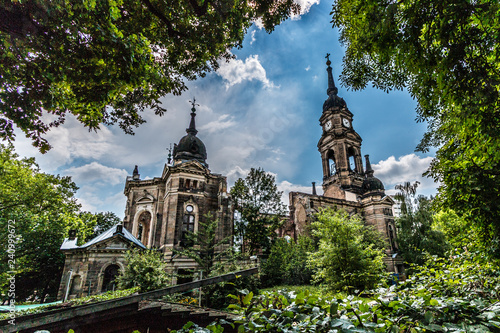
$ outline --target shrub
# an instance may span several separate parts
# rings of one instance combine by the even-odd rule
[[[380,281],[384,279],[385,266],[383,259],[385,255],[380,241],[373,242],[374,233],[366,229],[361,219],[357,216],[350,217],[345,211],[339,210],[327,209],[319,212],[316,216],[317,220],[312,223],[312,234],[319,239],[318,251],[310,253],[308,264],[314,271],[314,277],[315,281],[324,283],[330,290],[343,290],[368,289],[372,288]]]
[[[154,250],[132,250],[127,252],[126,257],[126,266],[124,272],[117,279],[118,285],[120,289],[124,289],[136,287],[136,286],[140,288],[140,292],[144,292],[167,287],[170,280],[166,272],[166,264],[162,259],[160,253]]]
[[[314,243],[312,239],[307,237],[299,237],[297,244],[292,240],[280,239],[276,239],[273,244],[268,258],[261,265],[263,287],[287,284],[288,285],[300,285],[311,283],[312,271],[307,265],[308,252],[314,251]]]

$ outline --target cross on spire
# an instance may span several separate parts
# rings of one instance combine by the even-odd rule
[[[193,97],[193,101],[188,101],[192,104],[192,108],[191,111],[194,112],[196,111],[195,106],[199,106],[200,105],[196,103],[196,101],[195,97]]]
[[[327,59],[327,63],[326,61],[327,66],[330,66],[331,62],[329,58],[331,54],[329,53],[327,53],[325,58]]]

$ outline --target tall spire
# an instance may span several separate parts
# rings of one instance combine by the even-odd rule
[[[337,95],[338,91],[337,87],[335,85],[332,72],[331,63],[330,59],[329,58],[330,54],[328,52],[326,56],[327,61],[326,63],[328,67],[327,66],[328,80],[328,86],[327,93],[329,96],[333,94],[333,95]]]
[[[198,132],[195,125],[196,110],[195,106],[198,105],[198,106],[200,105],[195,103],[196,101],[194,97],[193,100],[194,101],[190,101],[192,105],[191,111],[191,119],[189,127],[186,131],[189,134],[196,135]]]
[[[369,155],[365,155],[366,167],[366,169],[365,174],[370,177],[372,177],[374,173],[373,168],[372,170],[371,164],[369,160]]]

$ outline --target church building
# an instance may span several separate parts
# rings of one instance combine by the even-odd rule
[[[127,199],[124,222],[124,227],[136,237],[148,248],[159,249],[172,270],[176,271],[197,267],[194,261],[176,256],[172,251],[186,246],[186,240],[185,236],[188,231],[194,232],[198,230],[200,223],[206,219],[206,215],[210,213],[213,219],[219,220],[216,239],[221,240],[233,234],[233,214],[227,191],[227,177],[210,172],[207,162],[207,152],[204,143],[198,138],[195,123],[195,103],[193,102],[190,124],[186,135],[180,139],[179,143],[174,145],[172,164],[170,157],[160,177],[142,180],[136,166],[132,176],[127,178],[124,193]]]
[[[169,271],[181,276],[198,267],[194,260],[175,254],[174,250],[189,246],[186,237],[187,231],[196,232],[209,214],[218,221],[216,240],[229,239],[233,232],[233,213],[228,196],[226,177],[211,172],[208,168],[206,147],[198,137],[195,122],[195,104],[193,100],[190,124],[186,135],[180,139],[179,143],[174,145],[172,162],[170,153],[168,161],[164,166],[161,176],[150,179],[141,179],[137,166],[126,180],[124,193],[127,199],[123,224],[116,225],[83,245],[77,246],[76,232],[72,231],[61,247],[66,259],[57,299],[69,299],[102,293],[115,288],[115,277],[125,268],[125,252],[130,249],[155,249],[160,251]],[[182,282],[175,277],[173,283]]]
[[[307,234],[309,225],[320,208],[332,207],[336,209],[343,209],[352,214],[359,214],[363,219],[366,225],[372,226],[381,233],[388,243],[385,261],[389,271],[403,273],[403,261],[396,256],[398,251],[395,236],[395,230],[394,218],[392,213],[393,199],[385,193],[383,183],[375,176],[369,160],[369,156],[365,155],[365,164],[364,166],[361,151],[361,136],[353,129],[353,115],[348,108],[344,99],[338,96],[338,90],[334,83],[330,59],[327,63],[328,83],[327,98],[323,105],[322,116],[318,119],[323,132],[317,146],[321,156],[323,173],[323,195],[317,195],[314,182],[312,193],[289,192],[290,210],[290,220],[282,232],[296,238],[300,235]]]

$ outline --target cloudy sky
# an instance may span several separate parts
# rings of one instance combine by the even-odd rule
[[[416,124],[415,103],[406,91],[388,93],[370,88],[363,91],[350,91],[338,84],[344,50],[338,41],[338,32],[330,26],[331,1],[301,0],[302,14],[285,22],[270,35],[256,25],[249,29],[243,48],[232,51],[236,58],[228,63],[224,62],[218,71],[188,84],[189,88],[182,96],[166,96],[161,100],[168,111],[164,117],[158,117],[151,112],[144,114],[148,122],[137,129],[134,136],[123,134],[118,127],[104,127],[98,133],[90,132],[70,117],[63,126],[52,130],[47,136],[54,149],[42,156],[18,131],[16,145],[18,153],[23,156],[35,156],[44,172],[71,176],[80,188],[77,195],[83,209],[94,212],[111,210],[123,218],[125,205],[123,191],[126,176],[132,174],[134,165],[138,165],[142,179],[160,176],[168,154],[167,148],[181,138],[189,124],[190,100],[196,96],[198,135],[207,146],[209,166],[212,172],[227,175],[230,187],[238,177],[244,177],[251,167],[260,167],[276,175],[277,182],[285,194],[292,190],[311,192],[311,181],[321,184],[322,176],[321,159],[316,145],[322,133],[319,123],[327,88],[326,53],[331,53],[333,72],[339,91],[353,114],[353,128],[363,137],[362,154],[369,154],[375,174],[383,181],[388,193],[393,193],[394,185],[406,181],[421,181],[420,194],[435,194],[436,185],[429,179],[420,177],[432,159],[432,154],[416,154],[414,150],[425,130],[425,124]]]

